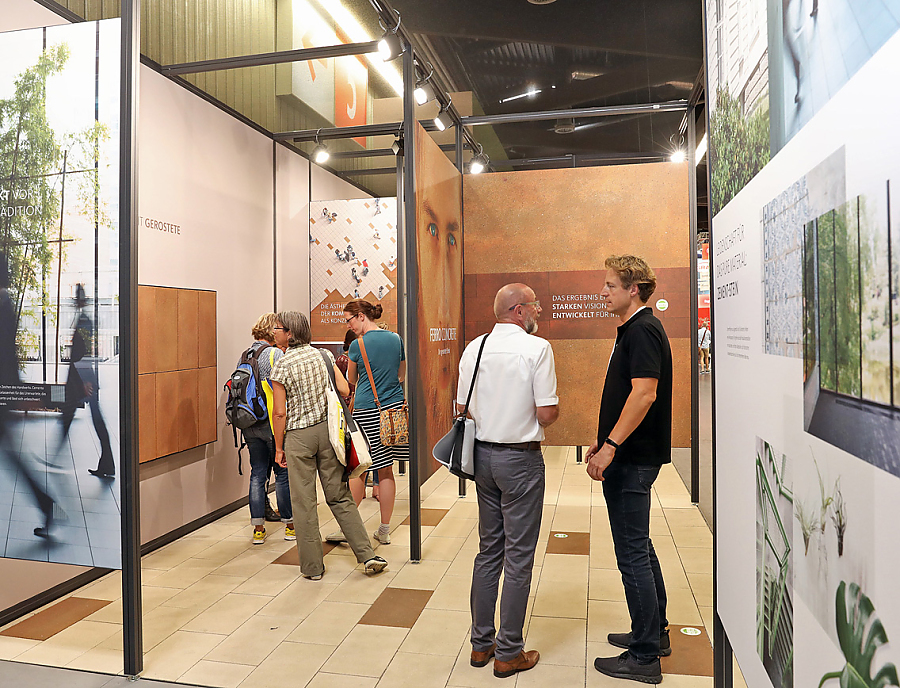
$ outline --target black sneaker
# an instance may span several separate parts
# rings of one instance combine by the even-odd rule
[[[610,633],[607,637],[609,645],[625,649],[629,649],[632,641],[632,632],[626,633]],[[660,656],[667,657],[671,655],[671,648],[670,644],[669,631],[665,630],[660,635]]]
[[[647,664],[641,664],[631,655],[628,650],[617,657],[596,658],[594,662],[595,669],[601,673],[615,678],[628,679],[644,683],[657,684],[661,683],[663,679],[659,659],[654,660]]]
[[[272,507],[268,500],[266,500],[265,515],[265,520],[268,522],[281,522],[281,517],[279,513]]]

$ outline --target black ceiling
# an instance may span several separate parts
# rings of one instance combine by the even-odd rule
[[[401,14],[403,27],[412,34],[422,56],[433,64],[444,85],[451,91],[471,91],[484,114],[649,103],[688,98],[702,66],[701,7],[700,0],[560,0],[539,6],[523,0],[391,0],[391,4]],[[665,154],[678,144],[679,112],[645,115],[493,125],[501,150],[492,150],[492,158],[535,158],[571,155],[636,157]],[[506,102],[501,101],[537,88],[540,93]],[[368,5],[367,0],[352,0],[351,4]],[[574,133],[557,133],[574,125]],[[474,132],[480,140],[481,127]]]

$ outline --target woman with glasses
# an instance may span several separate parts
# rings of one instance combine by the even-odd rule
[[[382,544],[390,544],[390,525],[396,494],[396,485],[393,472],[394,461],[409,461],[409,445],[385,446],[380,442],[380,413],[378,405],[383,409],[401,408],[405,403],[402,381],[406,371],[405,353],[402,340],[396,333],[380,329],[376,323],[383,313],[383,306],[359,299],[346,303],[343,313],[349,329],[358,336],[349,347],[348,379],[356,385],[353,416],[369,441],[373,463],[371,470],[376,471],[378,476],[381,523],[373,537]],[[350,480],[350,486],[357,506],[365,496],[365,484],[362,478]],[[376,403],[359,342],[363,343],[378,399]],[[326,538],[332,541],[339,540],[342,536],[338,533]]]
[[[328,504],[358,561],[365,564],[365,573],[378,573],[387,567],[387,561],[375,555],[349,488],[344,480],[344,466],[339,462],[329,440],[325,391],[330,383],[328,369],[320,351],[310,346],[311,336],[309,324],[305,316],[297,312],[279,312],[273,330],[277,345],[287,345],[287,351],[277,362],[270,377],[274,398],[273,427],[277,462],[288,469],[301,572],[306,579],[320,580],[325,570],[319,528],[315,479],[318,474]],[[333,370],[338,394],[349,394],[349,387],[330,353],[325,352]]]

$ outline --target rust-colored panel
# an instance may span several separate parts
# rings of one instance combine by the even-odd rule
[[[78,597],[68,597],[0,632],[1,636],[43,641],[48,639],[110,604],[110,601]]]
[[[199,369],[198,395],[199,401],[198,412],[199,416],[199,429],[198,444],[205,444],[217,441],[217,397],[219,389],[216,366]]]
[[[177,417],[177,432],[178,450],[183,451],[200,445],[199,436],[199,394],[198,390],[200,371],[196,369],[178,371],[178,377],[179,393],[177,399],[177,406],[173,411]]]
[[[199,326],[198,291],[178,288],[177,293],[177,370],[195,369],[198,367],[199,355],[199,347],[198,342]]]
[[[138,289],[138,370],[139,374],[156,372],[157,356],[155,347],[156,343],[156,289],[153,287],[140,285]]]
[[[217,365],[217,294],[213,291],[198,291],[198,322],[199,326],[198,343],[198,367],[204,368]]]
[[[690,338],[680,339],[669,338],[673,357],[673,414],[672,443],[673,447],[691,447],[691,350],[695,343],[696,339],[695,335]]]
[[[154,348],[156,364],[153,368],[154,372],[165,372],[177,370],[178,362],[176,343],[177,338],[178,290],[169,288],[154,288],[156,299],[156,314],[155,331],[152,335],[148,333],[148,340],[152,337],[153,341],[150,345]]]
[[[138,375],[138,403],[139,439],[139,462],[143,463],[157,458],[156,397],[156,373]]]
[[[179,422],[178,413],[179,385],[179,372],[165,372],[155,374],[156,398],[156,456],[165,456],[179,451],[178,426]]]

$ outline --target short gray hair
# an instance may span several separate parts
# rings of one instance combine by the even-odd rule
[[[289,340],[288,343],[289,347],[307,344],[311,343],[311,332],[308,320],[302,313],[294,311],[282,311],[277,314],[276,319],[283,327],[287,328]]]

